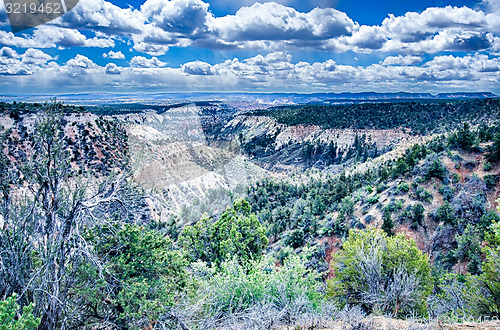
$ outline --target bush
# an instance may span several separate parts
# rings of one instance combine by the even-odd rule
[[[419,204],[414,205],[412,210],[413,212],[413,217],[414,221],[420,225],[421,225],[423,220],[424,220],[424,212],[425,210],[422,204],[418,203]]]
[[[488,190],[491,190],[496,187],[498,179],[498,176],[496,175],[485,175],[483,178],[484,181]]]
[[[426,180],[429,180],[431,178],[436,178],[442,180],[446,178],[447,174],[447,170],[438,159],[435,159],[431,164],[427,170],[427,172],[425,176]]]
[[[416,186],[414,191],[412,195],[412,198],[425,202],[429,203],[432,201],[433,197],[431,193],[423,188],[419,186]]]
[[[178,244],[185,250],[192,261],[200,260],[218,264],[229,257],[235,255],[243,261],[259,257],[268,243],[267,237],[265,235],[265,230],[252,212],[249,203],[244,200],[234,202],[233,207],[226,210],[218,221],[214,222],[209,218],[205,217],[193,226],[186,226],[179,236]]]
[[[328,294],[338,301],[341,306],[351,305],[360,305],[366,312],[370,313],[378,309],[384,313],[396,316],[414,315],[414,313],[427,316],[426,300],[432,290],[432,281],[428,256],[420,251],[413,240],[401,235],[391,237],[379,230],[371,228],[364,231],[350,231],[349,236],[340,252],[333,256],[336,277],[329,282]]]
[[[240,324],[246,319],[252,319],[253,327],[262,328],[269,328],[274,325],[289,324],[292,320],[304,314],[318,312],[324,301],[324,293],[322,293],[321,274],[306,268],[304,259],[295,254],[284,260],[283,267],[276,267],[274,259],[264,258],[259,261],[250,261],[244,264],[239,263],[236,258],[222,262],[219,268],[207,267],[206,263],[193,263],[193,272],[199,289],[194,296],[195,303],[203,302],[203,309],[198,317],[202,318],[204,323],[212,324],[209,328],[246,328]]]
[[[468,271],[473,274],[478,274],[480,271],[480,257],[481,247],[479,239],[479,234],[475,228],[471,225],[467,225],[462,235],[457,234],[456,239],[458,247],[453,251],[456,258],[461,261],[468,261]]]
[[[146,229],[141,226],[128,224],[114,224],[97,226],[87,231],[86,238],[93,246],[98,265],[84,264],[78,270],[78,281],[73,289],[75,298],[82,309],[75,314],[79,319],[72,320],[74,328],[83,325],[91,327],[98,324],[112,324],[117,327],[134,328],[148,327],[152,323],[170,307],[174,305],[176,300],[187,286],[188,278],[185,268],[187,264],[187,260],[179,251],[174,248],[172,240],[155,231]]]
[[[448,202],[451,202],[454,196],[454,191],[451,187],[447,186],[441,186],[439,189],[439,193],[442,195],[444,200]]]
[[[492,223],[490,230],[486,235],[486,240],[488,244],[482,251],[487,256],[482,265],[483,274],[475,277],[472,277],[468,283],[468,299],[471,306],[471,313],[493,317],[500,317],[500,230],[500,223]]]
[[[303,245],[305,241],[305,238],[304,231],[300,229],[296,229],[288,233],[288,234],[285,240],[285,244],[295,249]]]
[[[392,231],[394,227],[394,223],[392,219],[390,211],[386,210],[385,210],[383,214],[382,221],[383,219],[382,230],[388,235],[392,235],[393,233]]]
[[[410,189],[410,185],[406,182],[401,182],[398,186],[397,185],[396,194],[400,195],[408,193]]]
[[[4,301],[0,301],[0,330],[27,330],[36,329],[40,322],[40,318],[35,318],[33,314],[34,304],[31,304],[23,308],[23,313],[18,315],[20,307],[16,302],[16,295],[15,293]]]
[[[434,220],[437,222],[443,222],[450,225],[455,225],[457,220],[455,216],[455,212],[453,209],[447,201],[445,201],[443,205],[438,208],[434,214]]]

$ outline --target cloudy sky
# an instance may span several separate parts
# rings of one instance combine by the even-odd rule
[[[253,92],[355,92],[366,91],[389,92],[427,92],[488,91],[500,94],[500,0],[467,1],[437,0],[406,1],[394,0],[277,0],[273,1],[233,0],[204,1],[200,0],[81,0],[74,9],[54,21],[22,32],[12,33],[4,5],[0,1],[0,94],[18,93],[145,92],[213,91],[222,92],[244,91]]]

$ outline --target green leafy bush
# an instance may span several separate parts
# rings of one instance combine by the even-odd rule
[[[16,302],[16,295],[15,293],[4,301],[0,301],[0,330],[29,330],[36,329],[40,322],[40,318],[35,318],[33,314],[34,305],[33,303],[29,305],[24,307],[22,311],[22,315],[17,316],[20,306]]]
[[[87,231],[87,241],[93,245],[95,254],[98,260],[97,264],[84,264],[79,269],[79,280],[75,286],[74,293],[75,298],[80,302],[76,305],[83,309],[76,313],[80,319],[74,320],[74,324],[84,324],[88,326],[107,323],[117,327],[136,328],[147,327],[165,313],[168,308],[174,305],[177,299],[187,286],[188,278],[186,270],[187,260],[180,252],[174,248],[172,240],[155,231],[146,229],[141,226],[129,224],[114,224],[97,226]]]
[[[233,207],[228,209],[222,214],[220,219],[214,222],[209,218],[205,217],[193,226],[186,226],[179,236],[178,244],[183,247],[192,261],[200,260],[218,264],[227,259],[235,255],[242,261],[249,260],[261,256],[263,249],[267,246],[268,242],[264,229],[259,222],[254,213],[251,212],[251,208],[248,202],[244,200],[234,202]]]
[[[349,236],[340,252],[334,255],[333,266],[335,270],[336,277],[329,282],[328,293],[342,305],[360,305],[369,313],[378,310],[394,316],[405,316],[416,312],[427,316],[426,300],[432,290],[432,280],[430,272],[429,257],[417,248],[415,241],[399,234],[391,237],[377,229],[371,228],[363,231],[350,231]]]
[[[397,186],[396,193],[397,194],[399,195],[408,193],[410,189],[410,185],[406,182],[402,182]]]
[[[285,240],[285,244],[292,247],[293,248],[297,248],[304,244],[305,240],[305,238],[304,231],[300,229],[296,229],[290,232],[289,232]]]
[[[207,322],[213,322],[213,327],[230,328],[232,319],[251,317],[255,319],[270,317],[275,324],[282,322],[289,323],[291,319],[320,309],[324,301],[324,292],[320,274],[305,267],[306,260],[296,255],[292,255],[285,259],[282,267],[277,267],[273,258],[263,258],[258,261],[249,261],[242,264],[235,258],[221,262],[219,267],[209,267],[203,262],[194,263],[192,266],[198,290],[194,297],[197,303],[203,301],[203,309],[199,316]]]
[[[457,221],[455,214],[455,212],[448,202],[446,201],[445,201],[442,206],[439,207],[434,214],[434,220],[437,222],[443,222],[446,224],[455,225]]]

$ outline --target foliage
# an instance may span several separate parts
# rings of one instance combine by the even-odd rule
[[[474,133],[470,129],[470,124],[465,121],[462,126],[457,132],[450,135],[449,140],[449,144],[451,147],[458,148],[468,151],[471,151],[472,147],[474,146],[476,137]]]
[[[462,235],[457,235],[456,240],[458,245],[456,249],[453,251],[457,259],[461,261],[469,261],[468,266],[468,271],[473,274],[478,274],[480,271],[480,257],[481,247],[479,239],[479,234],[474,226],[469,224],[465,229]]]
[[[408,193],[410,189],[410,185],[406,182],[402,182],[397,186],[396,193],[397,194],[404,194]]]
[[[424,134],[448,127],[452,127],[463,121],[479,122],[487,118],[496,118],[500,104],[497,99],[485,99],[481,100],[421,103],[413,102],[347,104],[343,105],[311,105],[291,107],[287,106],[279,107],[263,110],[254,111],[253,114],[271,116],[281,123],[288,125],[319,125],[325,128],[339,129],[352,128],[369,129],[388,129],[402,127],[410,128],[415,134]]]
[[[92,227],[86,233],[86,238],[94,247],[94,252],[99,261],[99,265],[85,264],[81,266],[79,281],[74,292],[84,303],[79,312],[80,318],[73,321],[77,324],[93,325],[106,323],[114,326],[138,328],[147,326],[159,318],[167,308],[173,306],[181,293],[187,285],[188,279],[185,269],[187,261],[183,255],[173,247],[173,242],[155,231],[146,229],[142,226],[129,224],[112,224]]]
[[[305,241],[304,234],[303,230],[297,229],[294,230],[290,232],[289,232],[285,240],[285,244],[290,246],[293,248],[297,248],[304,244]]]
[[[391,237],[379,230],[371,228],[364,231],[355,232],[351,230],[340,252],[333,256],[336,277],[329,284],[329,295],[334,297],[342,305],[361,305],[369,314],[375,309],[380,309],[385,313],[395,316],[403,316],[416,312],[426,316],[426,300],[432,290],[432,282],[430,272],[429,257],[418,249],[415,242],[399,234]]]
[[[388,210],[385,210],[383,214],[382,221],[383,219],[382,230],[388,235],[393,235],[394,222],[393,222],[391,214]]]
[[[443,222],[446,224],[452,225],[456,224],[457,219],[456,219],[455,215],[455,211],[453,209],[447,201],[445,201],[436,211],[434,214],[434,220],[437,222]]]
[[[220,264],[222,261],[236,255],[242,262],[260,257],[263,249],[267,246],[268,241],[265,235],[265,230],[260,224],[247,201],[243,200],[234,201],[233,207],[226,210],[217,221],[213,222],[209,218],[205,217],[193,226],[186,226],[179,236],[178,244],[183,247],[192,261],[201,260],[210,263]]]
[[[54,101],[43,106],[40,112],[36,115],[32,131],[23,142],[23,152],[19,152],[20,141],[8,131],[2,133],[2,139],[9,141],[0,153],[1,181],[0,210],[3,222],[0,232],[0,291],[8,295],[16,292],[20,294],[18,303],[22,306],[28,305],[30,301],[35,303],[34,314],[41,317],[41,329],[55,329],[61,326],[60,322],[66,315],[70,291],[76,278],[79,265],[90,257],[86,242],[83,241],[80,230],[84,222],[91,222],[100,215],[105,214],[101,207],[104,203],[109,207],[121,197],[124,176],[103,179],[92,194],[88,191],[88,180],[74,177],[69,162],[69,152],[63,140],[65,120],[62,113],[65,108],[59,103]]]
[[[36,329],[40,322],[40,318],[35,318],[33,314],[34,304],[32,303],[26,306],[22,310],[22,315],[17,315],[20,306],[16,303],[16,299],[17,295],[15,293],[4,301],[0,301],[0,330],[29,330]]]
[[[198,301],[203,301],[203,318],[214,320],[215,325],[224,327],[228,318],[236,317],[240,315],[246,315],[256,308],[262,308],[262,310],[272,311],[274,321],[278,324],[282,322],[289,324],[292,318],[295,318],[301,314],[319,309],[324,300],[320,274],[305,267],[305,259],[292,254],[289,258],[285,259],[282,267],[276,267],[274,259],[264,258],[258,261],[250,261],[243,263],[239,263],[236,257],[222,262],[220,267],[209,267],[204,263],[193,263],[193,270],[195,279],[198,283],[198,290],[194,297]]]
[[[471,306],[470,311],[475,315],[485,315],[495,317],[500,317],[500,223],[492,223],[490,230],[486,235],[486,239],[489,244],[482,250],[486,257],[482,264],[482,274],[471,278],[467,283],[468,291],[467,297]]]
[[[446,178],[447,174],[447,170],[438,159],[435,159],[428,168],[425,177],[426,179],[435,178],[442,180]]]
[[[493,140],[493,146],[492,146],[488,149],[489,153],[487,155],[487,159],[492,162],[498,162],[496,161],[500,160],[500,132],[497,132],[494,137]]]

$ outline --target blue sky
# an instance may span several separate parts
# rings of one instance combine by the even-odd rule
[[[357,92],[364,91],[395,92],[399,91],[422,92],[489,91],[500,94],[500,0],[468,1],[415,1],[281,0],[269,1],[237,0],[165,0],[129,1],[81,0],[75,8],[56,20],[26,31],[12,33],[4,7],[0,9],[0,93],[149,92],[178,92],[201,91],[228,92]]]

